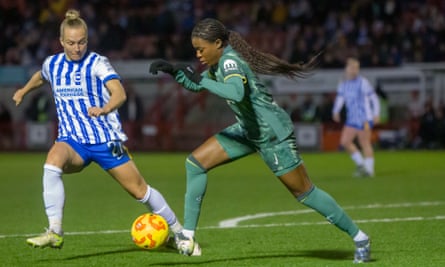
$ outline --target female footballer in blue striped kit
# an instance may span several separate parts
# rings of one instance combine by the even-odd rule
[[[288,114],[272,100],[273,98],[256,74],[282,75],[294,78],[304,77],[313,65],[290,64],[270,54],[261,52],[252,47],[236,32],[227,30],[222,23],[214,19],[204,19],[195,25],[191,37],[192,44],[196,51],[196,57],[209,68],[201,74],[188,65],[179,64],[173,65],[163,60],[154,61],[150,67],[150,72],[156,74],[161,71],[171,74],[185,88],[194,92],[206,90],[226,100],[235,115],[237,122],[209,138],[189,155],[185,162],[187,180],[184,215],[184,236],[189,237],[188,241],[178,242],[180,253],[193,254],[195,233],[207,184],[207,172],[216,167],[233,161],[248,155],[258,152],[266,164],[295,198],[299,202],[323,215],[327,220],[349,235],[356,245],[354,260],[356,263],[370,261],[370,239],[352,220],[330,195],[312,183],[297,149],[293,124]]]
[[[122,130],[117,110],[120,105],[126,100],[126,95],[118,75],[109,62],[107,58],[96,53],[87,51],[87,25],[76,10],[67,10],[65,18],[60,27],[60,42],[64,51],[46,58],[41,69],[34,74],[23,88],[17,90],[12,98],[18,106],[26,94],[48,82],[51,86],[56,106],[58,121],[58,135],[57,139],[49,151],[43,169],[43,197],[49,224],[47,231],[41,235],[27,239],[28,244],[35,247],[44,247],[61,248],[63,244],[63,238],[62,221],[65,196],[62,174],[78,172],[92,162],[96,163],[113,177],[127,192],[142,203],[146,205],[148,209],[163,216],[174,233],[181,233],[182,227],[175,215],[161,194],[155,189],[147,184],[135,165],[123,143],[127,138]]]
[[[371,132],[372,128],[379,120],[380,106],[378,98],[373,88],[367,79],[359,74],[360,68],[360,64],[358,60],[354,58],[348,58],[346,62],[345,71],[345,79],[339,83],[333,109],[333,120],[340,123],[340,111],[344,104],[346,107],[346,120],[340,138],[340,143],[349,154],[356,165],[356,169],[355,176],[363,176],[367,177],[374,176],[374,155],[371,140]],[[356,136],[363,153],[363,155],[354,143]]]

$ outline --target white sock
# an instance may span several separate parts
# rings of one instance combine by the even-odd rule
[[[195,233],[195,231],[193,230],[185,230],[185,228],[182,232],[184,235],[185,236],[189,238],[193,238]]]
[[[59,235],[63,235],[62,225],[62,221],[61,218],[55,217],[50,217],[52,218],[48,218],[49,222],[49,230],[53,231],[53,232],[58,234]]]
[[[374,159],[373,157],[369,157],[364,159],[364,166],[367,171],[371,174],[374,174]]]
[[[147,185],[147,191],[144,197],[139,201],[147,206],[148,209],[153,211],[153,213],[161,215],[167,222],[169,226],[173,229],[173,228],[177,229],[177,225],[180,225],[177,219],[175,214],[169,206],[163,196],[155,189]]]
[[[363,231],[359,230],[359,232],[354,236],[353,240],[354,242],[358,242],[363,241],[369,239],[369,238]]]
[[[176,221],[173,225],[170,225],[170,230],[175,234],[179,233],[183,231],[183,226],[178,222],[180,221]]]
[[[46,213],[48,218],[49,224],[49,229],[56,233],[61,235],[63,234],[62,227],[62,222],[63,212],[65,197],[64,187],[62,179],[62,170],[55,166],[48,164],[44,164],[43,185],[43,195]]]
[[[364,164],[364,160],[360,152],[358,151],[355,152],[351,154],[351,158],[355,163],[358,166],[360,166]]]

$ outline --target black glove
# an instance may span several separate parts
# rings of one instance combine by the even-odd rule
[[[194,69],[194,68],[189,65],[185,64],[176,64],[174,68],[174,72],[176,73],[178,71],[182,71],[188,79],[197,84],[198,84],[201,82],[202,78],[201,74]]]
[[[172,64],[164,60],[156,60],[150,65],[149,72],[152,74],[158,74],[158,71],[161,71],[169,74],[172,75],[174,74],[174,68]]]

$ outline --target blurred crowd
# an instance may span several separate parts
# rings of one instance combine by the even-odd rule
[[[238,31],[253,45],[260,49],[292,62],[306,61],[320,50],[324,51],[321,61],[321,68],[331,68],[342,67],[347,56],[358,56],[363,67],[377,67],[398,66],[405,63],[445,61],[445,0],[439,0],[279,0],[273,1],[183,0],[36,0],[0,0],[0,65],[14,65],[31,66],[40,65],[46,56],[61,50],[59,42],[59,26],[67,8],[72,7],[80,10],[82,16],[89,25],[89,48],[105,55],[112,59],[137,59],[166,58],[172,60],[192,60],[195,55],[188,36],[195,22],[203,17],[214,17],[225,23],[230,29]]]
[[[12,65],[30,67],[40,66],[47,55],[62,51],[59,40],[59,27],[67,8],[77,8],[89,26],[89,49],[107,56],[112,60],[150,59],[161,58],[178,61],[190,61],[194,59],[195,53],[190,41],[190,33],[196,21],[206,17],[218,18],[232,30],[240,32],[250,44],[263,51],[268,52],[291,62],[307,61],[312,56],[323,50],[320,60],[320,68],[343,68],[347,56],[357,56],[363,67],[385,67],[398,66],[408,63],[445,61],[445,0],[278,0],[274,1],[260,0],[255,1],[239,0],[80,0],[0,0],[0,65]],[[433,109],[430,99],[420,102],[414,93],[409,106],[409,132],[406,146],[414,148],[445,148],[445,105]],[[295,108],[296,96],[290,96],[291,105],[282,104],[295,122],[319,122],[332,125],[331,113],[334,94],[328,93],[317,99],[310,95],[305,95],[301,105]],[[37,91],[26,110],[25,120],[40,123],[55,121],[54,112],[49,96]],[[144,118],[144,111],[138,97],[129,91],[128,105],[124,105],[120,111],[123,121],[139,127]],[[9,130],[12,122],[11,114],[6,105],[0,104],[0,148],[10,146],[13,133]],[[381,116],[384,120],[382,125],[391,120],[391,112],[386,108]],[[127,128],[128,132],[134,135],[140,134],[140,129]],[[384,95],[379,94],[381,101],[386,101]]]

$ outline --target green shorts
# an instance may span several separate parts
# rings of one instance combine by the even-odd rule
[[[228,127],[216,135],[217,140],[232,160],[235,160],[253,153],[258,152],[267,165],[276,176],[281,176],[291,171],[297,167],[302,163],[298,150],[294,134],[281,141],[263,142],[259,143],[251,141],[245,136],[243,128],[237,123]]]

